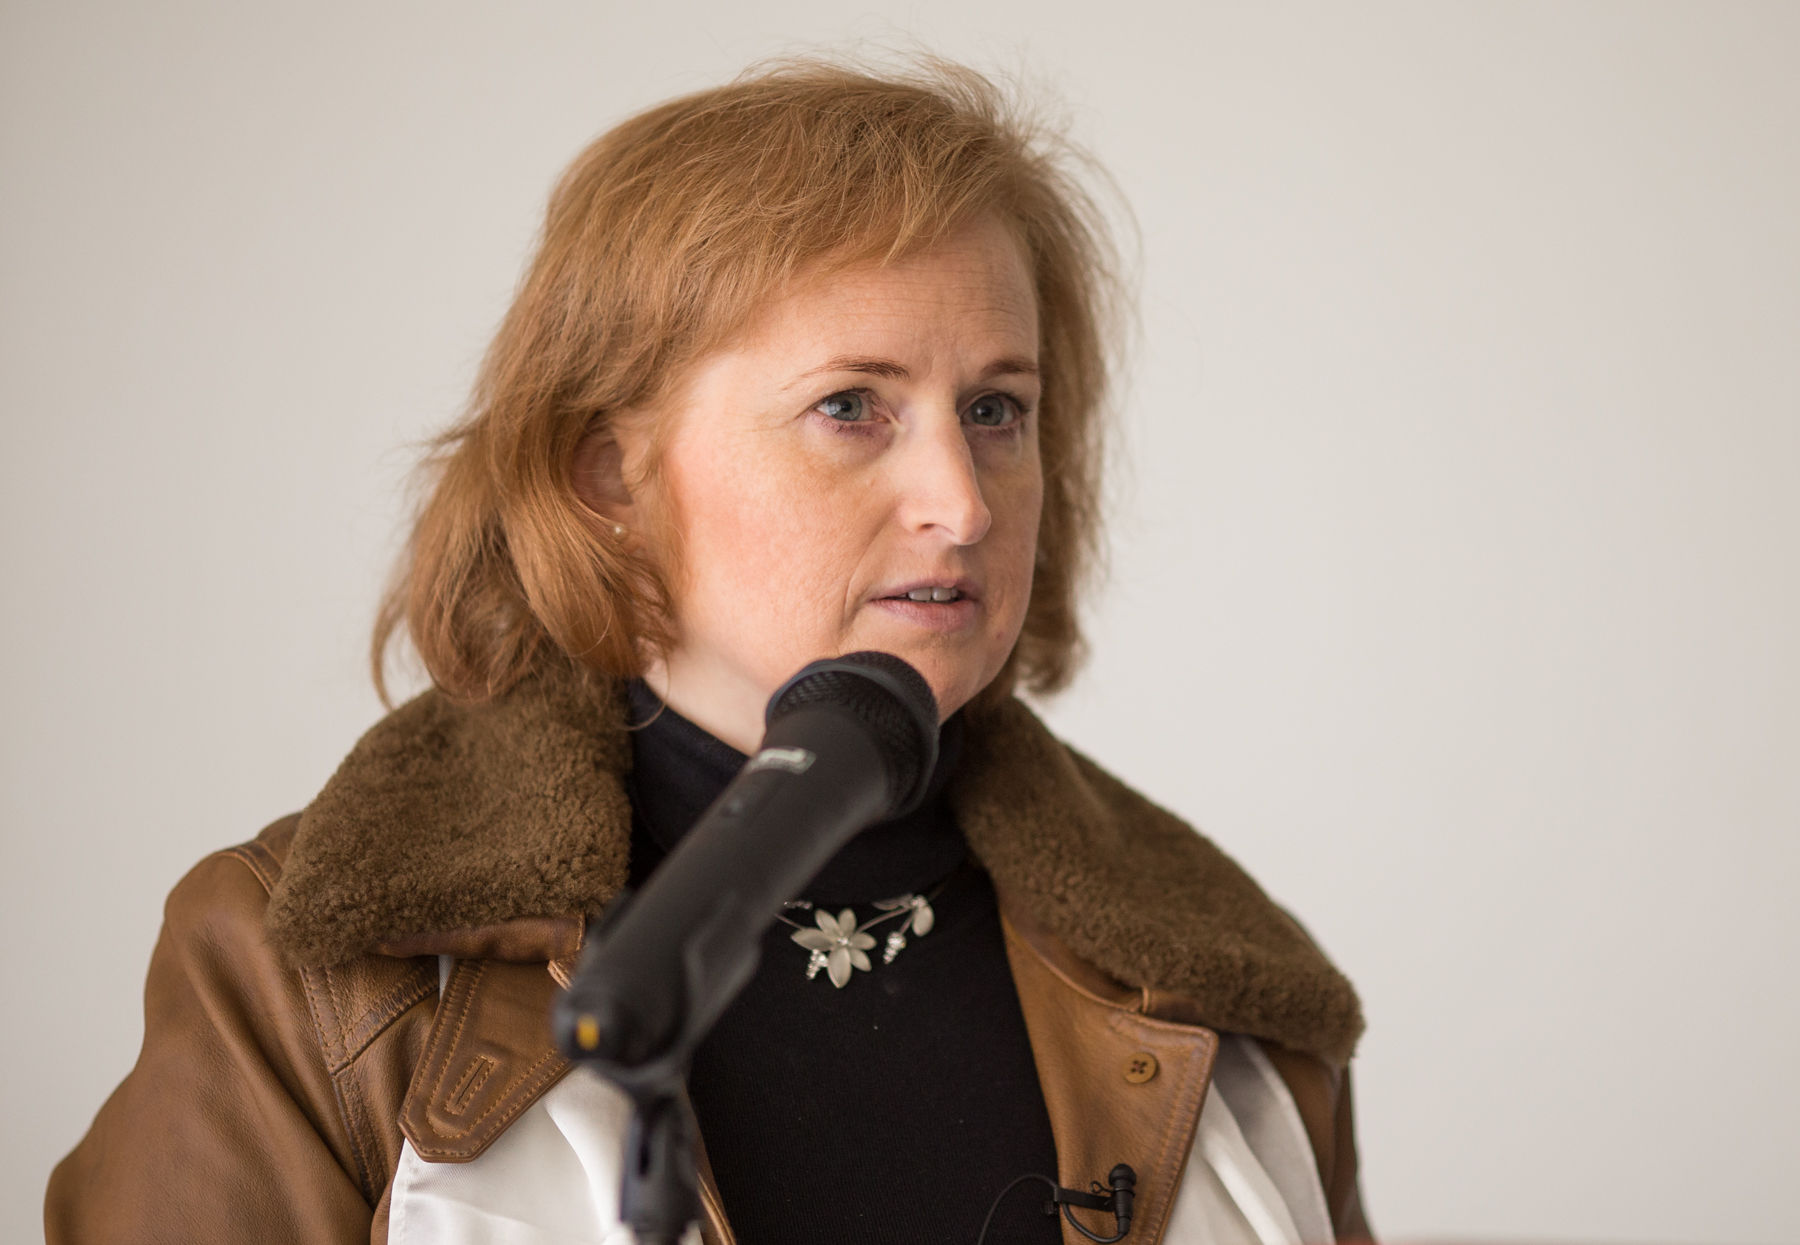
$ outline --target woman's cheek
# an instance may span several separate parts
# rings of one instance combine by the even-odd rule
[[[1022,627],[1029,602],[1034,576],[1042,502],[1041,478],[1034,470],[1029,478],[1021,481],[1007,503],[1003,539],[1004,543],[994,571],[1006,577],[1007,617],[995,621],[1005,628],[1008,648]]]
[[[835,618],[842,607],[845,587],[841,581],[855,566],[865,524],[857,521],[868,491],[851,487],[839,472],[792,471],[793,464],[775,463],[771,470],[736,479],[733,486],[700,503],[708,509],[707,534],[694,546],[709,549],[716,582],[724,583],[737,609],[811,630],[803,620],[826,613]]]
[[[994,513],[996,534],[1006,544],[1008,565],[1022,558],[1022,573],[1029,577],[1035,550],[1043,503],[1043,482],[1034,456],[1030,462],[1020,464],[1016,470],[992,474],[994,484],[990,504]]]

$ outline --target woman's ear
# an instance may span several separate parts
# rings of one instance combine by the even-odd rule
[[[584,434],[576,449],[572,471],[572,483],[577,496],[585,506],[603,519],[630,529],[636,525],[637,509],[624,477],[623,451],[610,427],[598,423]]]

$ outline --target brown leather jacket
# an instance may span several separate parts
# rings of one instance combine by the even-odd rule
[[[145,1041],[137,1064],[51,1179],[45,1213],[49,1245],[107,1242],[385,1242],[390,1185],[405,1138],[427,1162],[472,1160],[569,1069],[551,1045],[545,1017],[578,949],[583,919],[622,883],[630,819],[620,780],[630,760],[617,688],[584,684],[528,688],[490,706],[458,706],[432,693],[400,709],[368,734],[308,810],[200,863],[172,892],[146,987]],[[1016,701],[974,721],[952,795],[960,823],[1000,894],[1009,955],[1055,1134],[1061,1182],[1080,1187],[1126,1155],[1139,1172],[1135,1241],[1159,1241],[1188,1157],[1222,1029],[1256,1035],[1291,1091],[1308,1132],[1339,1238],[1367,1236],[1357,1185],[1347,1059],[1361,1025],[1353,992],[1291,921],[1209,843],[1054,740]],[[702,1157],[708,1240],[733,1239]],[[440,994],[440,955],[455,958]]]

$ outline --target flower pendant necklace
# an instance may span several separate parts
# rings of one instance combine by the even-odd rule
[[[791,940],[810,952],[805,976],[811,981],[823,968],[834,986],[841,989],[852,977],[852,968],[870,972],[873,966],[867,953],[878,944],[867,931],[880,924],[899,919],[901,924],[888,931],[881,961],[890,964],[907,944],[906,934],[925,935],[933,928],[935,917],[929,901],[944,889],[941,884],[929,897],[911,894],[873,903],[879,914],[859,924],[851,907],[844,908],[835,916],[805,900],[789,901],[778,918],[795,929]],[[800,910],[812,910],[816,928],[808,928],[785,913]]]

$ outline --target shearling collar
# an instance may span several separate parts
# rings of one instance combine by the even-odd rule
[[[424,933],[493,925],[522,918],[592,914],[617,892],[627,877],[631,814],[622,780],[632,764],[622,688],[597,680],[528,684],[495,701],[469,706],[432,690],[396,710],[364,736],[302,816],[284,870],[271,896],[266,929],[273,945],[296,964],[332,964]],[[1262,1036],[1342,1065],[1363,1028],[1356,993],[1289,916],[1211,842],[1056,740],[1023,703],[1011,700],[970,720],[950,800],[972,850],[1003,892],[1080,956],[1127,986],[1185,995],[1211,1027]]]

